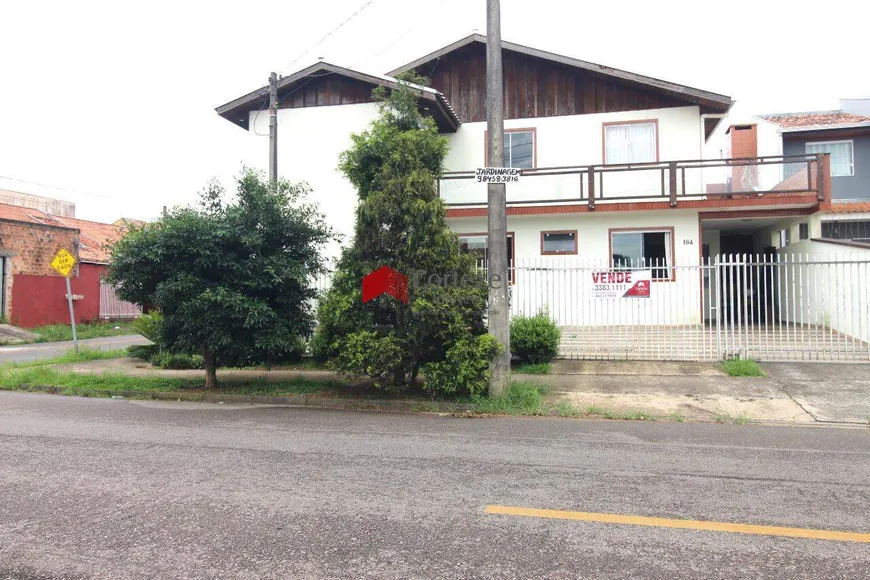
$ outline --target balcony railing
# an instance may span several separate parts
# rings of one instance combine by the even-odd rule
[[[818,202],[827,199],[825,172],[825,154],[677,161],[613,165],[571,166],[523,169],[519,183],[506,184],[508,205],[540,204],[587,203],[590,209],[595,209],[595,204],[644,201],[668,201],[671,207],[677,207],[681,199],[707,199],[748,197],[789,194],[814,194]],[[486,205],[487,201],[486,184],[477,182],[474,171],[445,172],[438,183],[440,196],[449,207]]]

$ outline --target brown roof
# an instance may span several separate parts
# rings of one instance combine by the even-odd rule
[[[28,223],[79,230],[79,259],[83,262],[104,264],[109,262],[110,253],[106,245],[120,239],[128,229],[123,226],[65,217],[57,217],[39,210],[8,205],[0,203],[0,219],[5,219]]]
[[[870,123],[870,117],[866,117],[852,114],[837,110],[833,111],[763,115],[761,117],[770,122],[786,128],[824,126],[852,125],[859,123]]]
[[[862,201],[856,202],[840,202],[832,204],[830,208],[830,213],[861,213],[870,212],[870,202]]]

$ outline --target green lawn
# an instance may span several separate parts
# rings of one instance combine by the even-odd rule
[[[761,368],[756,361],[745,359],[738,359],[729,359],[722,362],[722,365],[726,373],[730,376],[739,376],[764,377],[765,373]]]
[[[101,321],[77,325],[77,339],[85,339],[132,334],[136,334],[135,330],[130,326],[129,321],[119,322],[105,322]],[[54,325],[49,325],[28,329],[40,336],[35,342],[45,342],[68,341],[72,341],[72,331],[69,324],[58,324]]]

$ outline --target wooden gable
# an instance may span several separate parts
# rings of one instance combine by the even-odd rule
[[[696,103],[658,92],[639,84],[612,78],[560,63],[504,49],[503,56],[504,84],[504,111],[506,119],[515,119],[595,113],[604,113],[691,105]],[[463,122],[486,121],[486,47],[483,43],[473,42],[439,58],[420,65],[414,70],[431,79],[430,86],[443,93]]]

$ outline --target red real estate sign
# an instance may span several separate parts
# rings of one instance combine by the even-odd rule
[[[591,273],[592,291],[592,298],[651,298],[652,276],[652,270],[628,271],[599,271]]]

